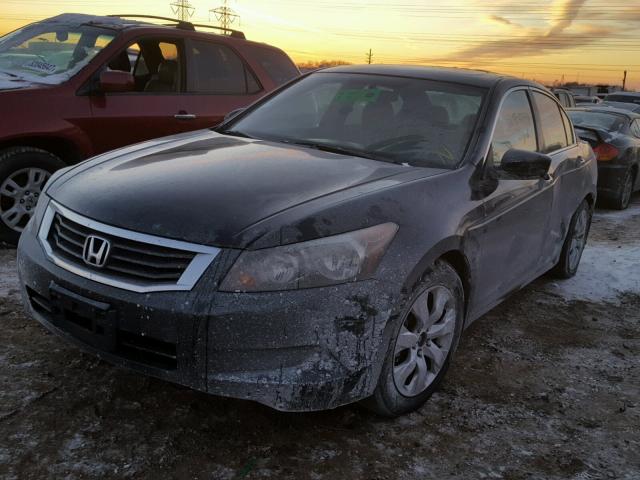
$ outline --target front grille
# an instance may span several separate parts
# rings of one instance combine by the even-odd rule
[[[147,284],[162,283],[176,283],[180,278],[194,258],[197,253],[152,244],[107,234],[101,231],[94,230],[71,220],[56,211],[52,221],[47,240],[54,254],[80,267],[102,273],[121,280]],[[96,235],[110,241],[111,249],[105,264],[99,268],[86,264],[83,259],[83,252],[86,238],[90,235]]]

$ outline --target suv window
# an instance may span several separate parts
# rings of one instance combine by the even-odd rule
[[[256,47],[254,49],[256,59],[260,65],[277,85],[281,85],[300,75],[297,68],[287,56],[280,51],[268,48]]]
[[[568,146],[567,135],[565,131],[565,124],[562,118],[559,105],[550,97],[541,93],[533,92],[534,101],[540,117],[539,122],[543,140],[543,144],[540,150],[543,153],[549,153]]]
[[[141,39],[121,51],[108,62],[107,69],[125,71],[133,74],[135,82],[135,92],[171,93],[180,91],[181,69],[180,49],[178,44],[169,40],[149,39]]]
[[[631,125],[631,131],[632,133],[635,137],[640,138],[640,120],[636,119]]]
[[[192,93],[227,94],[245,94],[258,92],[261,88],[254,76],[246,67],[242,60],[229,48],[220,44],[209,42],[194,40],[191,43],[191,69],[188,84],[188,90]]]
[[[524,90],[519,90],[509,94],[504,101],[498,116],[491,146],[493,166],[500,166],[504,154],[510,149],[516,149],[532,151],[536,151],[537,147],[536,135],[533,117],[527,94]]]

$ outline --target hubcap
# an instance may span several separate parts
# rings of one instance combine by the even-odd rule
[[[443,367],[452,345],[454,336],[457,315],[455,298],[449,289],[443,286],[435,286],[426,290],[416,299],[404,321],[397,338],[394,353],[393,379],[396,387],[403,396],[413,397],[423,392],[433,381]]]
[[[51,174],[46,170],[38,168],[25,168],[15,172],[5,179],[0,185],[0,218],[4,224],[14,231],[21,232],[33,214],[39,197],[46,182],[49,178]]]
[[[586,209],[582,209],[577,217],[572,238],[571,241],[569,251],[569,266],[571,270],[575,269],[579,262],[586,243],[588,223],[588,213]]]

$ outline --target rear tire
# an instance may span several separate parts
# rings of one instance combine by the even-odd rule
[[[552,274],[557,277],[566,279],[572,277],[576,274],[587,239],[591,224],[592,216],[592,209],[586,200],[583,200],[572,217],[569,225],[569,229],[562,248],[559,261],[553,269]]]
[[[464,292],[462,282],[453,268],[446,262],[438,261],[429,270],[415,287],[406,302],[399,322],[389,345],[378,383],[373,395],[362,402],[365,407],[383,416],[394,417],[416,410],[435,392],[445,375],[458,342],[462,330],[464,311]]]
[[[633,172],[630,169],[626,174],[623,182],[620,188],[611,201],[611,205],[614,209],[621,210],[625,210],[629,205],[633,191],[635,176]]]
[[[33,213],[37,201],[43,189],[46,182],[53,172],[65,166],[64,162],[56,156],[44,150],[31,147],[13,147],[0,151],[0,241],[13,245],[17,244],[20,234]]]

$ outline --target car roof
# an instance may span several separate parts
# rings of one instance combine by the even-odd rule
[[[458,68],[425,66],[387,65],[345,65],[320,70],[321,72],[338,73],[350,73],[380,75],[395,76],[465,84],[488,88],[502,81],[512,82],[514,85],[526,85],[545,88],[534,82],[505,75],[484,71]]]
[[[238,40],[264,47],[280,50],[268,44],[257,42],[251,42],[245,39],[243,33],[230,29],[231,35],[224,35],[207,31],[195,30],[195,27],[200,27],[217,29],[219,27],[193,24],[187,21],[162,17],[158,17],[139,15],[129,15],[105,16],[71,13],[66,13],[44,19],[34,23],[58,23],[62,25],[89,25],[106,28],[119,31],[128,30],[135,28],[141,28],[157,30],[171,30],[174,32],[186,32],[196,35],[222,37],[228,39]],[[170,22],[170,24],[161,24],[152,22],[144,19],[144,18]],[[134,19],[134,17],[140,18],[140,20]]]
[[[636,98],[640,97],[640,92],[633,92],[619,91],[617,92],[613,92],[606,95],[608,96],[612,95],[610,96],[616,95],[632,97]]]
[[[582,111],[598,113],[606,113],[625,116],[632,120],[640,118],[640,114],[635,113],[631,111],[612,107],[602,106],[594,106],[592,107],[589,106],[585,107],[579,107],[567,109],[569,112],[574,111]]]

